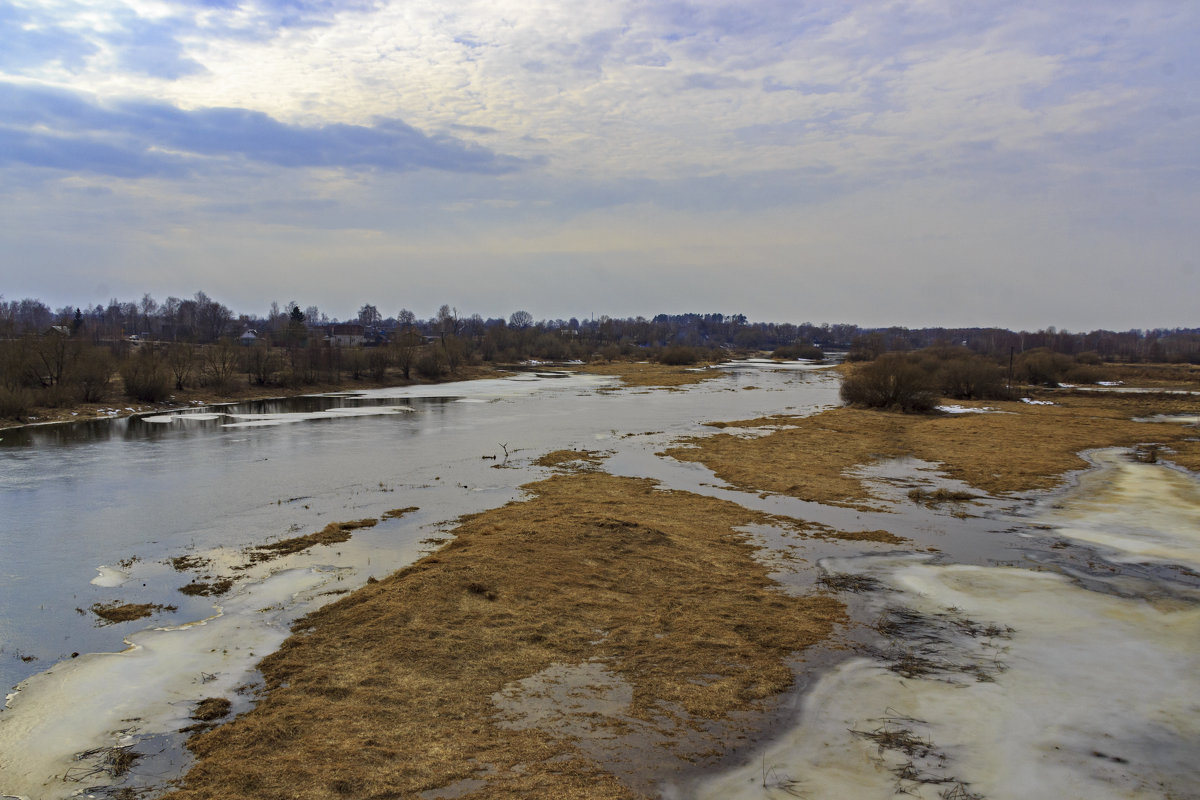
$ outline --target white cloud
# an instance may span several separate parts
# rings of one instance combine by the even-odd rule
[[[229,163],[170,179],[112,180],[104,208],[42,174],[21,190],[8,173],[2,201],[24,221],[3,229],[4,242],[43,266],[90,258],[118,272],[133,263],[173,263],[202,275],[204,263],[267,265],[249,292],[263,291],[286,265],[298,265],[317,294],[329,263],[345,264],[361,280],[393,281],[385,264],[437,264],[406,280],[435,284],[434,273],[459,276],[439,291],[508,292],[478,264],[497,264],[551,287],[566,272],[618,305],[622,290],[666,304],[680,283],[654,278],[694,271],[687,300],[724,297],[730,269],[800,292],[829,308],[828,318],[879,318],[885,300],[905,299],[918,315],[944,313],[943,293],[961,313],[987,314],[987,297],[1011,297],[1011,314],[1045,315],[1066,303],[1087,274],[1104,273],[1108,286],[1127,287],[1119,271],[1141,252],[1175,276],[1190,241],[1199,159],[1194,135],[1197,9],[1163,0],[1053,4],[914,2],[591,3],[520,0],[335,4],[293,20],[260,2],[225,10],[149,0],[23,0],[22,12],[37,15],[41,41],[91,43],[78,57],[0,63],[15,80],[91,92],[102,100],[171,104],[203,120],[215,106],[265,113],[290,132],[342,125],[383,129],[380,119],[399,120],[417,130],[409,139],[447,135],[503,156],[547,159],[507,176],[385,172],[331,157],[239,174]],[[140,31],[145,58],[133,60],[123,38]],[[1121,314],[1120,304],[1094,297],[1090,308]],[[765,292],[758,307],[785,310],[785,302]],[[589,272],[623,278],[612,290]],[[37,234],[50,228],[66,236],[51,244]],[[880,298],[863,297],[863,285],[880,287]]]

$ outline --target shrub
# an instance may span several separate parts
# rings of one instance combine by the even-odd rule
[[[141,402],[160,402],[170,395],[170,378],[160,355],[149,347],[143,347],[123,364],[120,369],[126,396]]]
[[[438,348],[429,348],[418,357],[414,366],[418,374],[422,377],[429,379],[436,379],[441,377],[444,373],[446,369],[444,361]]]
[[[83,402],[92,403],[100,402],[105,399],[114,369],[114,360],[110,352],[105,348],[95,347],[84,352],[79,362],[74,369],[72,377],[77,390],[78,399]]]
[[[688,365],[695,364],[700,358],[699,354],[694,348],[682,345],[674,345],[664,348],[658,355],[658,361],[663,364],[668,365]]]
[[[772,353],[772,357],[778,359],[805,359],[817,361],[824,361],[824,354],[820,347],[810,344],[798,343],[777,347]]]
[[[861,366],[842,383],[841,398],[850,404],[872,408],[893,409],[908,412],[928,412],[937,405],[937,394],[930,374],[902,354],[886,354],[873,361]]]
[[[609,344],[602,347],[596,354],[599,360],[611,362],[620,358],[622,354],[621,348],[615,344]]]
[[[388,349],[384,347],[376,347],[369,350],[367,355],[368,369],[373,380],[377,382],[381,382],[385,379],[387,370],[390,365],[390,359]]]
[[[957,399],[1007,399],[1010,395],[1005,380],[1004,369],[999,365],[981,356],[969,353],[948,358],[938,364],[934,374],[938,389],[945,396]]]
[[[1049,386],[1057,386],[1074,362],[1070,357],[1060,353],[1053,352],[1046,348],[1037,348],[1023,353],[1017,358],[1017,377],[1029,384]]]
[[[50,408],[68,408],[79,402],[79,392],[78,387],[70,383],[60,382],[39,391],[37,395],[37,403],[42,406]]]
[[[1107,378],[1106,373],[1104,369],[1098,366],[1080,363],[1071,367],[1065,372],[1064,376],[1067,381],[1074,384],[1095,384]]]
[[[9,388],[4,386],[0,386],[0,418],[7,418],[19,420],[28,415],[34,402],[32,391],[22,387]]]

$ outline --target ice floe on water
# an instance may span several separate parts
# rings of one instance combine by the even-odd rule
[[[1194,762],[1200,743],[1200,608],[1193,603],[1171,608],[1086,590],[1059,575],[1014,568],[935,564],[903,557],[866,557],[826,563],[830,571],[872,578],[883,588],[873,596],[881,627],[896,637],[869,658],[854,658],[820,679],[805,700],[799,724],[744,768],[703,786],[697,796],[707,798],[840,797],[869,798],[1086,798],[1090,800],[1200,796],[1200,776]]]
[[[223,427],[235,428],[244,427],[256,427],[280,425],[306,421],[350,418],[354,417],[375,416],[414,412],[411,406],[351,406],[332,408],[320,411],[269,413],[231,413],[224,416],[237,421],[225,423]]]
[[[1103,578],[1090,580],[1087,588],[1060,574],[1014,567],[935,563],[928,556],[892,555],[824,560],[822,569],[857,580],[867,591],[861,596],[880,639],[820,679],[806,696],[795,725],[741,768],[700,784],[692,795],[705,798],[853,797],[858,798],[1086,798],[1090,800],[1200,797],[1200,623],[1200,593],[1184,583],[1167,587],[1172,598],[1138,596],[1118,575],[1112,581],[1122,592],[1105,593]],[[1195,477],[1161,464],[1135,463],[1124,450],[1092,452],[1093,470],[1051,507],[1036,510],[1036,520],[1060,534],[1104,546],[1115,562],[1123,559],[1200,565],[1200,494]]]
[[[722,369],[748,369],[789,370],[805,371],[826,370],[838,365],[836,361],[825,361],[799,360],[779,361],[767,358],[746,358],[719,363],[713,368]]]
[[[31,800],[70,797],[82,786],[69,780],[73,774],[88,775],[93,782],[106,782],[89,774],[90,765],[75,758],[81,750],[101,751],[136,742],[139,733],[160,734],[187,726],[192,708],[202,697],[231,697],[263,655],[277,648],[288,635],[297,597],[312,597],[339,577],[340,570],[312,568],[284,570],[247,586],[237,594],[223,600],[210,617],[183,626],[144,630],[127,638],[128,648],[119,653],[92,653],[62,663],[22,683],[10,697],[0,730],[0,753],[6,754],[0,772],[1,792]]]
[[[220,419],[224,415],[220,413],[210,412],[184,412],[186,413],[163,414],[144,416],[139,419],[144,422],[159,424],[167,424],[175,422],[189,422],[212,421]]]
[[[129,579],[130,575],[127,571],[106,565],[102,565],[96,568],[98,573],[90,582],[92,585],[109,588],[122,586]]]
[[[1193,475],[1158,464],[1136,462],[1121,449],[1106,449],[1088,453],[1087,457],[1097,468],[1081,475],[1079,489],[1063,501],[1054,503],[1039,514],[1039,521],[1052,527],[1058,535],[1100,546],[1110,552],[1112,560],[1120,562],[1147,562],[1177,564],[1200,570],[1200,484]]]
[[[274,426],[306,421],[372,416],[413,412],[413,408],[409,406],[346,406],[306,412],[255,413],[248,412],[230,413],[188,413],[153,415],[141,418],[144,423],[163,424],[231,419],[236,421],[226,423],[222,426],[232,428]]]

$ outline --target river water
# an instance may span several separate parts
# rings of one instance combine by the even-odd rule
[[[1037,675],[1071,673],[1105,653],[1117,677],[1145,669],[1140,660],[1112,653],[1147,652],[1167,665],[1154,674],[1159,693],[1121,711],[1145,734],[1114,761],[1081,756],[1064,768],[1093,776],[1135,764],[1194,794],[1115,794],[1111,796],[1197,796],[1200,784],[1184,758],[1165,764],[1140,755],[1169,734],[1185,747],[1198,744],[1195,676],[1195,635],[1196,582],[1179,560],[1197,506],[1194,477],[1154,464],[1129,472],[1119,454],[1098,456],[1096,471],[1130,479],[1123,494],[1112,496],[1113,481],[1081,482],[1070,499],[1046,505],[989,502],[964,517],[906,502],[906,486],[950,485],[917,462],[892,462],[869,471],[880,493],[896,501],[891,512],[860,512],[733,490],[703,468],[654,455],[680,436],[712,432],[703,422],[816,411],[837,404],[837,379],[820,369],[741,363],[702,383],[675,391],[617,388],[612,378],[532,372],[503,379],[197,409],[175,414],[0,432],[0,679],[16,688],[0,718],[0,793],[31,798],[108,795],[113,785],[157,787],[187,766],[181,729],[199,698],[224,695],[244,710],[258,659],[282,643],[292,620],[367,581],[419,559],[464,514],[496,507],[521,496],[520,486],[547,473],[531,463],[547,451],[567,448],[603,451],[610,473],[659,479],[665,486],[723,497],[750,507],[854,530],[885,528],[913,539],[912,547],[816,542],[804,543],[805,569],[781,558],[776,577],[795,591],[809,591],[820,573],[866,576],[876,590],[846,597],[857,620],[869,623],[903,608],[924,620],[969,613],[1011,632],[1001,641],[966,640],[946,658],[970,665],[1017,650],[1037,668],[994,670],[987,683],[1019,693],[995,701],[997,712],[1029,698],[1072,700],[1073,684],[1037,685]],[[904,679],[899,690],[877,634],[847,631],[867,657],[832,656],[804,681],[775,723],[779,736],[736,753],[718,777],[666,768],[640,788],[667,796],[817,796],[890,796],[899,789],[933,798],[940,792],[1007,785],[986,757],[991,739],[957,720],[940,693],[964,674]],[[902,689],[925,681],[933,687],[919,702],[919,735],[954,741],[954,769],[922,770],[954,781],[897,780],[896,765],[909,755],[847,731],[876,724],[886,708],[906,703]],[[1014,593],[1093,616],[1151,613],[1112,634],[1073,663],[1052,657],[1057,628],[1083,625],[1067,613],[1056,621],[999,600]],[[321,529],[330,522],[382,517],[389,509],[419,509],[355,532],[351,541],[249,566],[244,548]],[[149,619],[102,626],[90,607],[113,602],[168,605]],[[1174,511],[1147,526],[1114,510],[1134,502],[1160,504],[1160,482],[1169,482]],[[220,576],[236,577],[235,589],[217,599],[180,594],[181,585]],[[117,782],[105,771],[114,749],[131,745],[144,757]],[[797,544],[768,529],[754,531],[770,553],[795,555]],[[1082,733],[1070,739],[1072,750],[1114,754]],[[1162,707],[1190,696],[1192,707],[1162,724]],[[833,764],[831,779],[819,767],[835,749],[858,765]],[[1150,562],[1125,542],[1150,538],[1155,552]],[[192,566],[177,571],[169,559],[194,558]],[[985,585],[974,597],[961,586]]]

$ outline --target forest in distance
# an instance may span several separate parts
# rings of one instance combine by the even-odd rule
[[[978,397],[980,381],[994,388],[1003,381],[1055,386],[1059,382],[1090,383],[1104,379],[1104,363],[1200,363],[1200,328],[1073,332],[1049,328],[1031,332],[992,328],[869,328],[852,324],[752,322],[744,314],[661,314],[654,317],[535,320],[527,311],[515,311],[506,319],[463,314],[446,304],[427,320],[406,309],[386,318],[373,304],[363,304],[354,320],[333,320],[314,306],[272,303],[267,315],[238,314],[201,291],[187,299],[171,297],[160,303],[147,293],[137,302],[112,301],[106,306],[66,306],[56,311],[37,299],[6,300],[0,295],[0,419],[21,422],[37,415],[38,410],[124,400],[155,404],[191,390],[230,395],[255,387],[303,388],[341,386],[348,381],[381,383],[462,378],[469,369],[529,361],[589,362],[637,359],[676,365],[718,360],[733,354],[763,354],[782,359],[822,359],[826,350],[844,352],[849,361],[871,361],[886,353],[927,351],[936,354],[936,368],[925,358],[926,372],[951,373],[938,388],[947,396]],[[963,373],[979,378],[963,387]]]

